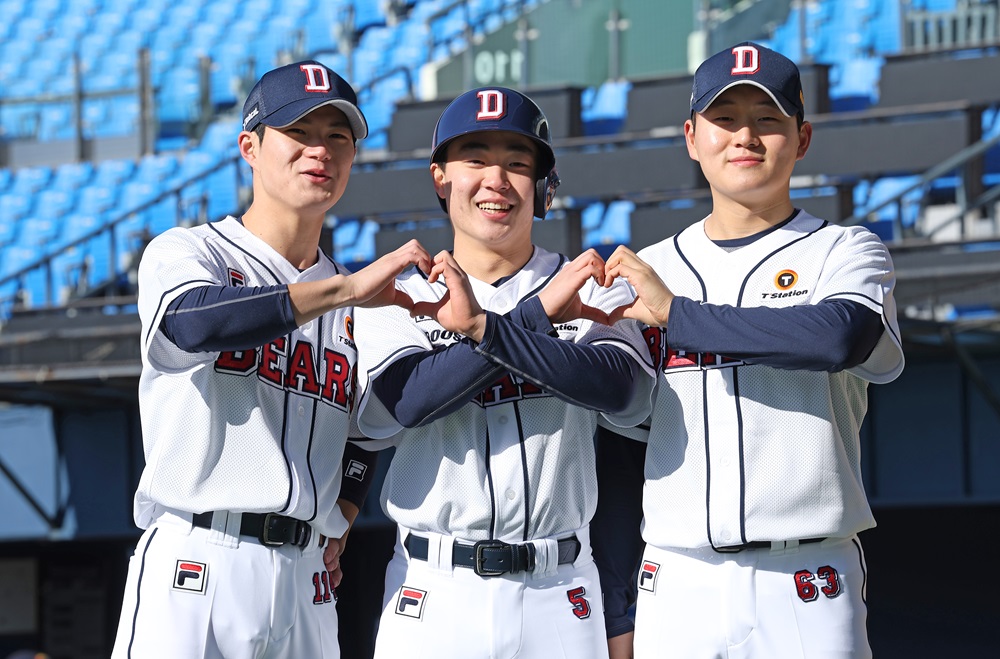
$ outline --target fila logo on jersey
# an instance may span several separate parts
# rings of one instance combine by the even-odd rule
[[[307,341],[297,341],[289,347],[287,337],[281,337],[255,350],[221,352],[215,363],[216,372],[244,376],[255,372],[260,381],[287,391],[295,391],[332,404],[336,407],[349,411],[353,406],[355,391],[355,373],[347,357],[341,353],[326,349],[319,358],[315,353],[315,347]]]
[[[503,117],[506,113],[505,100],[504,94],[497,90],[482,90],[477,95],[480,100],[480,109],[476,117],[477,121],[494,121]]]
[[[747,45],[733,47],[732,52],[735,57],[735,64],[731,71],[731,75],[744,74],[749,75],[757,72],[760,68],[759,61],[759,52],[755,47]]]
[[[648,561],[644,561],[640,570],[638,584],[638,588],[650,592],[654,592],[659,568],[658,564]]]
[[[230,268],[228,270],[229,281],[231,286],[245,286],[246,278],[244,274],[234,269]]]
[[[208,564],[199,562],[186,560],[177,560],[175,568],[175,573],[172,586],[173,589],[200,594],[204,594],[207,581]]]
[[[351,459],[349,462],[345,470],[345,476],[362,482],[367,469],[367,465],[359,461]]]
[[[331,87],[327,70],[325,67],[315,64],[304,64],[299,67],[306,75],[307,81],[304,87],[305,91],[326,93],[330,91]]]
[[[399,593],[395,610],[396,614],[419,619],[422,615],[425,600],[427,595],[426,591],[403,586]]]

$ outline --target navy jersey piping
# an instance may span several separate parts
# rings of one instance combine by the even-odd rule
[[[144,574],[146,557],[150,546],[159,528],[153,530],[148,541],[142,551],[142,557],[139,574],[136,585],[136,598],[135,609],[133,613],[131,632],[127,653],[128,657],[132,658],[132,652],[137,630],[137,620],[140,606],[143,576]]]
[[[762,258],[746,275],[741,285],[737,300],[737,306],[742,306],[743,297],[749,281],[753,274],[775,255],[780,252],[803,240],[809,238],[819,231],[826,227],[829,223],[824,221],[819,227],[808,233],[782,245]]]
[[[490,497],[490,508],[491,512],[488,539],[492,540],[495,539],[497,519],[496,502],[491,464],[491,445],[489,427],[486,428],[484,457],[488,486]]]
[[[734,397],[736,404],[738,443],[739,457],[740,499],[739,503],[740,509],[740,534],[742,543],[747,543],[746,530],[746,475],[744,429],[742,414],[742,402],[739,385],[739,366],[731,370],[733,381]]]
[[[530,513],[530,484],[524,433],[520,410],[520,401],[515,401],[513,406],[518,429],[520,454],[522,462],[523,490],[524,504],[524,528],[521,541],[526,542],[529,537],[529,530],[531,518]]]

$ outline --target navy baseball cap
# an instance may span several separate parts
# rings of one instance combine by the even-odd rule
[[[356,94],[350,85],[332,69],[314,60],[307,60],[286,65],[272,70],[264,74],[249,93],[243,108],[243,130],[251,131],[261,123],[276,128],[288,126],[319,107],[331,105],[342,111],[348,118],[355,139],[364,139],[368,133],[367,122],[359,107]]]
[[[533,140],[539,148],[539,170],[544,176],[556,165],[548,120],[538,105],[525,94],[505,87],[482,87],[465,92],[454,99],[440,115],[433,132],[431,162],[435,162],[444,154],[447,144],[459,136],[486,131],[507,131],[521,134]]]
[[[780,53],[752,42],[747,41],[715,54],[700,65],[694,75],[691,99],[691,111],[703,113],[723,92],[738,84],[751,84],[765,91],[773,100],[785,116],[792,117],[804,112],[804,101],[798,67],[789,59]]]

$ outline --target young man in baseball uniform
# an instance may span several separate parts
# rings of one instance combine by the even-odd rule
[[[630,321],[609,327],[607,313],[632,299],[624,282],[603,288],[604,261],[592,249],[572,260],[531,243],[533,221],[547,212],[558,182],[547,119],[531,98],[511,89],[490,87],[460,94],[441,114],[433,135],[430,171],[435,190],[454,227],[454,250],[438,254],[429,277],[413,269],[397,278],[397,286],[414,300],[413,316],[400,309],[358,310],[360,378],[366,382],[358,422],[375,446],[395,445],[382,494],[383,509],[398,525],[398,543],[387,570],[383,610],[376,639],[376,657],[478,658],[607,657],[599,578],[590,551],[589,524],[597,500],[593,437],[599,413],[628,426],[647,417],[653,377],[639,325]]]
[[[260,78],[244,105],[239,151],[253,171],[253,202],[243,215],[196,227],[171,229],[151,241],[139,267],[139,310],[143,334],[139,401],[146,464],[134,500],[135,522],[145,530],[131,559],[114,653],[114,658],[339,658],[335,595],[336,575],[325,567],[323,553],[334,566],[360,502],[351,496],[341,469],[355,397],[357,351],[353,332],[352,305],[413,304],[393,284],[394,277],[411,264],[429,272],[430,256],[414,241],[352,275],[318,248],[325,215],[345,191],[356,150],[356,140],[367,136],[367,126],[352,88],[323,64],[307,60],[274,69]]]
[[[813,127],[805,121],[798,67],[777,52],[747,41],[712,56],[696,70],[685,136],[690,157],[698,161],[712,191],[713,206],[710,216],[637,254],[621,246],[607,261],[608,279],[628,279],[637,299],[611,315],[644,322],[659,377],[646,446],[642,536],[647,545],[639,567],[634,644],[636,657],[867,657],[871,654],[866,631],[865,564],[857,533],[875,525],[861,479],[859,430],[866,412],[868,383],[888,383],[899,375],[904,364],[893,298],[894,272],[888,249],[866,228],[837,226],[793,207],[789,192],[792,169],[808,150]],[[625,446],[609,453],[629,459]]]

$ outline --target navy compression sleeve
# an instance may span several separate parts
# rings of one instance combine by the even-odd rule
[[[259,287],[239,287],[211,285],[192,289],[182,294],[169,305],[164,317],[162,326],[165,336],[181,349],[190,352],[204,352],[228,350],[247,350],[259,347],[294,330],[296,325],[287,285]]]
[[[476,350],[511,372],[528,380],[564,401],[601,412],[614,413],[624,410],[632,400],[639,366],[623,351],[610,345],[581,345],[521,328],[508,319],[492,312],[487,312],[487,330]]]
[[[376,378],[372,385],[375,394],[400,425],[406,428],[416,428],[454,412],[487,386],[501,377],[508,369],[479,354],[470,341],[462,341],[448,346],[404,357],[391,365]],[[519,304],[505,316],[511,323],[523,328],[527,334],[536,333],[544,339],[554,342],[555,331],[538,297],[531,297]],[[600,397],[603,402],[607,397],[606,392]]]
[[[456,343],[403,357],[386,368],[372,383],[374,393],[399,424],[407,428],[419,427],[449,414],[463,405],[502,374],[503,369],[476,353],[468,340],[463,339]]]
[[[872,352],[884,329],[880,315],[860,303],[846,300],[832,300],[813,305],[802,305],[784,308],[754,307],[746,308],[695,302],[689,298],[675,297],[671,305],[667,331],[667,343],[672,348],[691,352],[720,354],[750,363],[785,369],[837,372],[863,363]]]
[[[598,426],[596,437],[596,454],[598,493],[598,502],[595,514],[591,522],[591,538],[594,561],[598,568],[604,600],[604,611],[607,637],[611,638],[635,630],[628,611],[637,598],[637,570],[642,557],[644,545],[640,532],[642,516],[642,495],[646,446],[644,442],[627,439],[602,426]]]
[[[477,353],[470,341],[462,341],[451,345],[401,358],[388,367],[373,381],[373,391],[385,407],[404,428],[419,427],[453,412],[488,385],[502,376],[506,369]],[[537,296],[518,304],[508,315],[511,322],[531,332],[554,335],[554,330]]]

